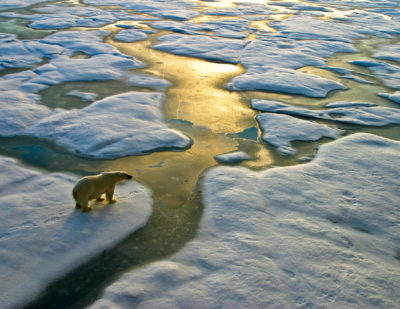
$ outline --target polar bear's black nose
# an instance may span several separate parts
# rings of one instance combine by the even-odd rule
[[[127,179],[132,179],[133,177],[131,175],[127,174],[126,173]]]

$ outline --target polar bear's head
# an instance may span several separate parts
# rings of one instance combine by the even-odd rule
[[[106,176],[104,177],[109,177],[113,179],[115,183],[116,182],[117,182],[128,179],[132,179],[133,177],[125,172],[123,171],[114,171],[112,172],[103,172],[102,175]]]

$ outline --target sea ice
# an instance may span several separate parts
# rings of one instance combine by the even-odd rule
[[[213,158],[219,162],[229,164],[238,163],[242,161],[249,160],[252,158],[245,152],[241,151],[237,151],[235,152],[234,152],[223,154],[218,155]]]
[[[201,35],[191,36],[179,34],[173,34],[169,35],[165,35],[158,39],[162,42],[152,47],[154,48],[180,55],[190,56],[202,58],[210,60],[231,63],[238,63],[241,51],[246,45],[248,43],[242,40],[213,38],[208,36]]]
[[[204,210],[198,233],[181,251],[168,259],[150,264],[126,274],[105,290],[103,297],[93,304],[91,308],[102,308],[106,306],[118,308],[138,307],[149,308],[239,308],[393,308],[397,306],[400,295],[399,247],[400,243],[398,224],[400,217],[398,210],[400,178],[400,143],[395,141],[368,134],[354,134],[320,147],[317,157],[312,162],[291,167],[279,167],[257,172],[241,167],[219,167],[208,170],[202,179]]]
[[[378,95],[380,96],[388,99],[400,104],[400,91],[397,91],[392,94],[386,93],[379,93]]]
[[[135,29],[126,29],[117,33],[114,37],[114,39],[125,42],[133,42],[146,39],[147,38],[149,33],[152,33],[152,31],[141,30]]]
[[[195,6],[194,2],[181,0],[172,1],[158,0],[83,0],[85,4],[101,6],[120,6],[140,12],[149,14],[154,16],[174,19],[175,20],[187,20],[196,17],[200,15],[200,13],[193,9]]]
[[[386,86],[396,89],[400,89],[400,67],[395,65],[390,64],[383,61],[363,60],[356,60],[348,62],[351,64],[366,67],[370,70],[374,72],[377,77],[381,79]]]
[[[59,145],[84,156],[106,159],[111,159],[131,155],[136,155],[164,149],[187,149],[191,144],[190,138],[175,130],[171,129],[164,123],[161,108],[165,96],[161,93],[141,92],[127,92],[111,96],[95,102],[81,110],[67,110],[57,111],[26,128],[24,134],[52,141]]]
[[[373,57],[375,58],[400,62],[400,43],[395,43],[397,44],[379,46],[378,48],[373,51]]]
[[[275,146],[280,153],[287,155],[293,154],[295,151],[291,145],[291,141],[315,141],[320,139],[323,137],[328,137],[334,139],[339,138],[343,132],[339,129],[330,127],[325,125],[306,120],[298,119],[288,115],[268,113],[257,115],[257,119],[263,131],[262,138],[265,141]]]
[[[69,96],[74,96],[79,97],[83,100],[87,102],[92,102],[96,99],[97,95],[96,93],[86,92],[84,92],[76,90],[72,90],[65,94]]]
[[[8,68],[28,68],[38,64],[43,61],[43,57],[51,57],[60,53],[64,50],[62,47],[54,45],[45,44],[38,41],[22,40],[17,39],[16,35],[10,34],[0,34],[0,70]]]
[[[37,295],[49,284],[96,255],[100,254],[103,250],[108,249],[145,224],[151,213],[152,200],[150,190],[135,182],[127,182],[117,186],[115,196],[119,202],[106,206],[98,202],[90,213],[82,213],[75,209],[71,192],[74,184],[77,180],[76,176],[59,173],[49,173],[29,168],[12,159],[0,156],[0,181],[1,203],[0,214],[2,219],[0,225],[0,308],[18,308]]]
[[[345,86],[337,82],[315,75],[308,74],[295,70],[275,67],[267,68],[263,67],[262,70],[257,69],[257,70],[250,69],[244,74],[233,78],[226,86],[227,89],[233,91],[257,90],[278,92],[303,95],[313,97],[323,98],[331,91],[345,89]]]
[[[354,102],[333,102],[326,105],[329,109],[317,110],[312,110],[300,107],[292,106],[282,102],[275,101],[254,99],[251,104],[253,108],[265,112],[285,114],[295,116],[306,117],[324,120],[367,126],[383,126],[391,124],[400,124],[400,110],[396,108],[380,107],[370,103]]]

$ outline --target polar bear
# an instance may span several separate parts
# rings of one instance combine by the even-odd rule
[[[105,192],[107,203],[113,203],[117,201],[113,197],[114,191],[116,183],[126,179],[132,179],[132,176],[122,171],[115,171],[111,172],[104,172],[97,175],[84,177],[77,182],[72,191],[72,194],[76,202],[76,208],[82,208],[82,212],[88,212],[93,208],[88,205],[88,201],[95,199],[98,201],[103,201],[102,196]]]

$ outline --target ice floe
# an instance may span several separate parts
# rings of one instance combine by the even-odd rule
[[[234,78],[226,85],[226,89],[233,91],[254,90],[280,92],[294,94],[298,94],[313,97],[317,97],[321,98],[326,96],[330,91],[335,90],[345,89],[345,86],[337,82],[315,75],[313,75],[290,69],[271,67],[270,69],[264,68],[261,70],[249,70],[244,74]]]
[[[93,304],[92,308],[114,307],[173,308],[211,308],[226,307],[273,308],[321,308],[396,307],[400,296],[400,277],[398,255],[400,243],[398,232],[399,214],[398,210],[399,190],[400,143],[368,134],[355,134],[321,146],[316,159],[311,162],[292,167],[282,167],[256,172],[240,167],[219,167],[207,171],[202,181],[205,207],[199,229],[195,239],[190,242],[178,253],[168,259],[150,264],[126,274],[105,290],[102,298]]]
[[[106,98],[95,102],[81,110],[69,110],[57,111],[26,128],[24,134],[52,141],[69,150],[84,156],[109,159],[131,155],[136,155],[164,149],[185,149],[191,145],[191,140],[180,132],[171,129],[164,123],[161,108],[164,98],[162,93],[128,92]]]
[[[117,33],[114,37],[114,39],[125,42],[133,42],[141,40],[148,38],[149,33],[152,33],[152,31],[133,29],[126,29]]]
[[[305,117],[359,125],[370,126],[383,126],[391,124],[400,124],[400,109],[376,106],[370,103],[354,102],[333,102],[326,105],[327,109],[317,110],[313,110],[290,105],[282,102],[276,101],[254,99],[252,102],[252,107],[258,110],[273,113],[279,113],[288,115]]]
[[[375,58],[400,62],[400,43],[395,43],[397,44],[390,45],[386,45],[380,46],[373,51],[373,57]]]
[[[386,86],[396,89],[400,89],[400,67],[396,65],[393,65],[383,61],[365,60],[355,60],[348,62],[351,64],[366,67],[370,70],[373,71],[376,76],[381,79]]]
[[[199,16],[200,14],[199,12],[192,9],[196,6],[195,2],[180,0],[175,1],[171,1],[143,0],[84,0],[83,3],[91,5],[106,6],[111,6],[115,5],[125,7],[126,9],[130,9],[134,10],[138,12],[145,13],[159,17],[169,18],[176,20],[187,20]]]
[[[39,64],[43,61],[43,57],[51,57],[59,54],[65,50],[62,47],[54,45],[49,45],[39,41],[27,40],[18,40],[16,36],[12,34],[0,34],[0,70],[8,68],[29,68]]]
[[[73,96],[78,97],[87,102],[91,102],[95,101],[97,95],[98,94],[89,92],[84,92],[76,90],[73,90],[66,93],[66,95],[71,96]]]
[[[268,113],[264,113],[257,116],[257,120],[260,124],[263,131],[262,138],[265,141],[275,146],[280,153],[287,155],[293,154],[295,151],[291,144],[292,141],[315,141],[320,139],[323,137],[328,137],[334,139],[339,138],[343,132],[342,130],[307,120],[298,119],[288,115]]]
[[[239,163],[246,160],[250,160],[252,158],[245,152],[241,151],[238,151],[234,152],[223,154],[218,155],[213,158],[219,162],[228,164]]]
[[[0,156],[0,175],[1,207],[0,212],[2,219],[0,225],[0,290],[0,308],[17,308],[39,294],[48,284],[102,252],[103,250],[108,249],[145,224],[151,213],[152,202],[150,190],[135,182],[127,182],[117,186],[115,194],[118,201],[114,204],[107,205],[97,202],[90,213],[83,214],[75,209],[71,192],[74,184],[77,180],[76,176],[59,173],[49,173],[29,168],[12,159]]]
[[[169,52],[180,55],[190,56],[202,58],[210,60],[231,63],[238,63],[241,51],[248,43],[242,40],[230,39],[222,39],[201,35],[191,36],[179,34],[172,34],[170,35],[166,35],[159,38],[160,43],[153,46],[153,48]]]
[[[400,91],[397,91],[391,94],[389,93],[379,93],[378,95],[380,96],[388,99],[400,104]]]

